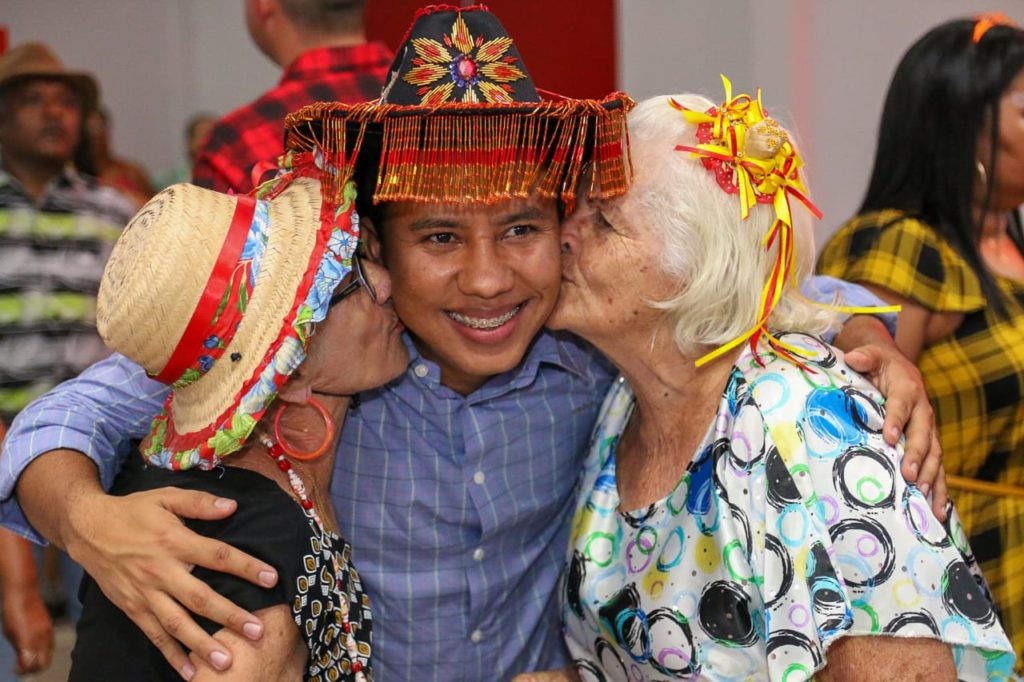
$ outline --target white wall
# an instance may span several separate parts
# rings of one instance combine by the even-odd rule
[[[279,79],[280,70],[256,50],[245,30],[243,0],[3,0],[0,21],[8,26],[10,46],[30,41],[46,41],[68,68],[90,71],[99,79],[103,101],[112,112],[114,151],[139,161],[153,173],[163,172],[184,158],[183,128],[189,116],[204,109],[221,115],[259,95]]]
[[[855,211],[866,188],[875,149],[877,127],[889,79],[904,51],[930,28],[946,20],[985,11],[1001,11],[1024,24],[1024,0],[705,0],[619,0],[619,85],[638,99],[658,94],[696,91],[721,102],[722,90],[718,73],[728,74],[737,93],[763,88],[766,108],[796,132],[807,162],[815,201],[826,215],[818,231],[819,243]]]

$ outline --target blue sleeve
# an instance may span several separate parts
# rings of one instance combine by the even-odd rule
[[[814,275],[804,279],[801,288],[803,295],[812,300],[828,304],[837,303],[841,305],[852,307],[876,307],[890,305],[862,286],[832,277],[821,275]],[[898,313],[877,313],[873,315],[885,324],[890,334],[895,338],[898,318]],[[826,341],[831,343],[833,339],[827,337]],[[844,320],[849,319],[850,315],[846,315]]]
[[[88,368],[76,378],[63,383],[30,404],[14,421],[4,442],[3,455],[0,459],[0,523],[13,531],[38,542],[43,540],[26,519],[13,493],[19,476],[36,457],[56,449],[70,449],[82,452],[98,465],[102,487],[109,489],[123,459],[130,451],[132,442],[146,436],[153,417],[158,413],[169,390],[168,386],[150,379],[141,367],[121,355],[116,354]]]

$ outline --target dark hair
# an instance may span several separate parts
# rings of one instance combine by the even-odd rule
[[[902,58],[890,84],[879,129],[878,142],[870,183],[859,213],[896,208],[927,223],[949,242],[976,272],[986,297],[1000,315],[1007,313],[1004,299],[990,272],[984,267],[979,251],[980,226],[973,214],[974,183],[977,158],[988,160],[987,187],[980,220],[988,213],[996,180],[995,162],[999,135],[999,108],[1001,96],[1024,67],[1024,31],[1012,26],[998,25],[991,27],[976,43],[973,38],[975,19],[957,19],[933,28],[913,45]]]
[[[384,241],[385,202],[374,203],[373,198],[376,189],[382,143],[380,132],[367,130],[355,166],[353,176],[357,191],[355,203],[355,209],[360,218],[367,218],[372,222],[379,241]]]
[[[366,0],[281,0],[280,4],[285,14],[294,22],[304,28],[326,33],[350,32],[362,28]]]

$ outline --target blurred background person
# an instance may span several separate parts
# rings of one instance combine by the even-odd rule
[[[896,341],[903,352],[917,363],[929,386],[948,474],[969,477],[953,495],[973,549],[991,588],[1019,661],[1024,651],[1024,575],[1018,569],[1024,559],[1024,499],[1014,493],[1024,482],[1024,251],[1008,230],[1011,212],[1024,201],[1024,32],[1000,14],[947,22],[926,33],[905,53],[891,81],[879,131],[877,150],[869,187],[858,214],[836,233],[821,253],[818,271],[865,285],[888,301],[902,305]]]
[[[91,156],[94,170],[90,172],[104,183],[118,190],[134,204],[135,208],[139,208],[155,194],[153,184],[146,170],[138,163],[115,155],[110,142],[111,114],[105,107],[99,106],[85,116],[83,146]]]
[[[189,182],[191,175],[191,169],[194,165],[201,149],[217,121],[217,116],[211,113],[201,112],[190,117],[186,124],[184,132],[185,149],[186,153],[185,161],[157,177],[156,183],[160,189],[182,182]]]
[[[274,159],[283,152],[283,121],[287,113],[317,101],[362,102],[375,99],[379,94],[393,54],[382,42],[367,43],[363,25],[364,0],[245,0],[246,25],[253,41],[264,54],[283,69],[281,80],[261,97],[225,116],[214,126],[191,172],[194,184],[220,191],[248,192],[255,185],[252,176],[255,164]]]
[[[15,673],[23,674],[41,671],[49,666],[54,650],[53,623],[40,593],[31,542],[10,531],[0,528],[0,600],[4,638],[0,643],[0,680],[17,680]],[[5,423],[0,419],[0,448],[6,432]]]
[[[32,546],[29,541],[5,529],[0,529],[0,601],[2,605],[3,632],[5,640],[0,647],[0,680],[16,679],[15,672],[19,675],[43,671],[50,665],[54,648],[53,622],[40,592]]]
[[[95,106],[99,87],[89,74],[68,71],[46,45],[26,42],[0,57],[0,226],[0,370],[0,418],[8,423],[33,398],[108,354],[95,331],[95,295],[110,247],[134,211],[132,206],[119,192],[75,171],[70,162],[79,143],[83,115]],[[63,591],[70,617],[77,613],[77,585],[81,572],[64,556],[62,562]]]

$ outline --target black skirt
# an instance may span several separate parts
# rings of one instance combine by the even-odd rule
[[[234,467],[219,467],[210,471],[191,470],[175,472],[148,466],[133,457],[115,481],[110,494],[121,495],[171,486],[202,491],[238,501],[236,512],[222,521],[184,520],[186,526],[203,536],[221,540],[272,565],[280,576],[275,588],[262,588],[235,576],[196,567],[192,573],[228,599],[249,612],[287,603],[310,650],[305,680],[354,680],[339,614],[346,612],[358,647],[357,658],[369,680],[371,628],[369,604],[355,569],[350,564],[351,546],[336,535],[324,534],[293,498],[271,480],[256,472]],[[70,682],[92,682],[96,680],[178,680],[182,679],[140,629],[102,593],[94,580],[86,573],[79,590],[84,612],[78,623],[70,677]],[[211,634],[223,628],[220,624],[193,614],[198,624]]]

